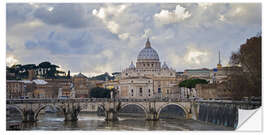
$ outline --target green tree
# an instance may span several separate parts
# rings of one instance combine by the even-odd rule
[[[111,90],[103,88],[98,87],[94,87],[96,88],[92,88],[90,91],[90,95],[89,93],[90,97],[91,98],[110,98],[110,94]]]
[[[179,83],[179,87],[194,88],[195,88],[196,84],[208,84],[208,81],[203,79],[187,79],[189,80],[185,80]]]

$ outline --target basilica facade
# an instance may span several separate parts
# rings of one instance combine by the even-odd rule
[[[125,69],[120,73],[117,85],[118,94],[119,98],[134,98],[138,99],[143,98],[160,98],[167,97],[171,95],[180,95],[176,93],[178,88],[177,85],[180,81],[178,77],[175,69],[169,68],[165,61],[162,65],[158,54],[156,50],[152,48],[148,38],[145,46],[138,54],[136,63],[135,65],[132,61],[128,68]]]

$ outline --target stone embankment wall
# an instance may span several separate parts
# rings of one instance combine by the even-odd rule
[[[204,103],[199,105],[199,111],[198,120],[211,123],[218,125],[228,126],[229,127],[236,128],[238,123],[238,110],[236,105],[230,104],[214,104]]]

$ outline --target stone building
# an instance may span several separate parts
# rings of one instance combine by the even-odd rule
[[[33,94],[32,98],[58,98],[59,93],[59,89],[61,89],[61,95],[68,97],[71,95],[71,90],[72,90],[71,86],[72,84],[71,79],[47,79],[43,80],[41,79],[38,79],[30,81],[28,80],[23,80],[28,89],[29,86],[29,92],[33,91],[32,92]],[[34,90],[30,90],[30,88],[32,89]]]
[[[119,77],[119,82],[116,83],[116,87],[118,90],[119,98],[162,98],[166,97],[169,93],[173,93],[174,87],[178,84],[181,79],[177,78],[176,71],[173,69],[168,67],[165,61],[161,66],[158,53],[152,47],[148,38],[145,46],[139,53],[137,57],[136,66],[134,65],[132,61],[128,68],[124,69],[121,73]]]
[[[35,84],[35,88],[33,92],[34,98],[53,98],[52,90],[52,86],[48,84],[49,83],[43,80],[38,80],[40,81],[36,82],[33,80]]]
[[[63,78],[64,79],[45,79],[46,82],[47,80],[49,87],[50,87],[52,88],[47,91],[51,93],[53,98],[57,98],[59,94],[59,89],[61,89],[61,95],[67,97],[67,98],[70,97],[72,88],[71,89],[72,84],[72,80],[71,79],[67,79]]]
[[[86,77],[86,76],[81,73],[80,73],[76,75],[72,78],[73,86],[74,84],[75,93],[75,97],[78,98],[88,98],[89,96],[90,90],[95,87],[96,87],[96,80],[91,80]]]
[[[235,66],[231,66],[221,67],[222,66],[215,68],[210,71],[210,76],[212,80],[210,81],[213,83],[220,83],[224,82],[228,80],[229,75],[233,74],[237,74],[240,73],[241,69],[242,71],[241,67]]]
[[[197,78],[201,79],[210,80],[210,70],[206,68],[201,68],[203,69],[188,69],[184,70],[184,71],[183,75],[186,76],[186,79]]]
[[[24,83],[22,81],[18,80],[7,80],[6,83],[6,98],[12,99],[19,98],[23,97],[24,95]]]
[[[197,84],[195,90],[196,88],[198,98],[207,99],[224,99],[231,98],[232,96],[232,92],[230,90],[226,89],[226,83],[221,83],[219,84]]]

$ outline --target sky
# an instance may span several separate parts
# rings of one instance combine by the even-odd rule
[[[218,50],[221,54],[221,64],[226,67],[232,52],[238,50],[241,44],[245,43],[246,39],[256,35],[262,31],[261,28],[262,19],[261,14],[261,4],[253,3],[248,4],[234,3],[172,3],[168,4],[164,3],[149,4],[137,3],[122,3],[117,4],[101,3],[78,4],[56,3],[51,4],[45,3],[41,4],[33,3],[25,4],[8,3],[7,8],[6,25],[7,29],[6,34],[7,39],[6,48],[6,62],[8,66],[19,63],[22,64],[38,64],[44,61],[49,61],[54,64],[60,65],[60,70],[66,71],[70,70],[72,74],[76,74],[80,72],[88,76],[92,76],[104,73],[118,72],[128,67],[131,61],[136,62],[137,56],[144,47],[148,36],[152,47],[158,52],[161,63],[166,62],[168,66],[180,72],[186,69],[203,68],[214,68],[218,62]]]

